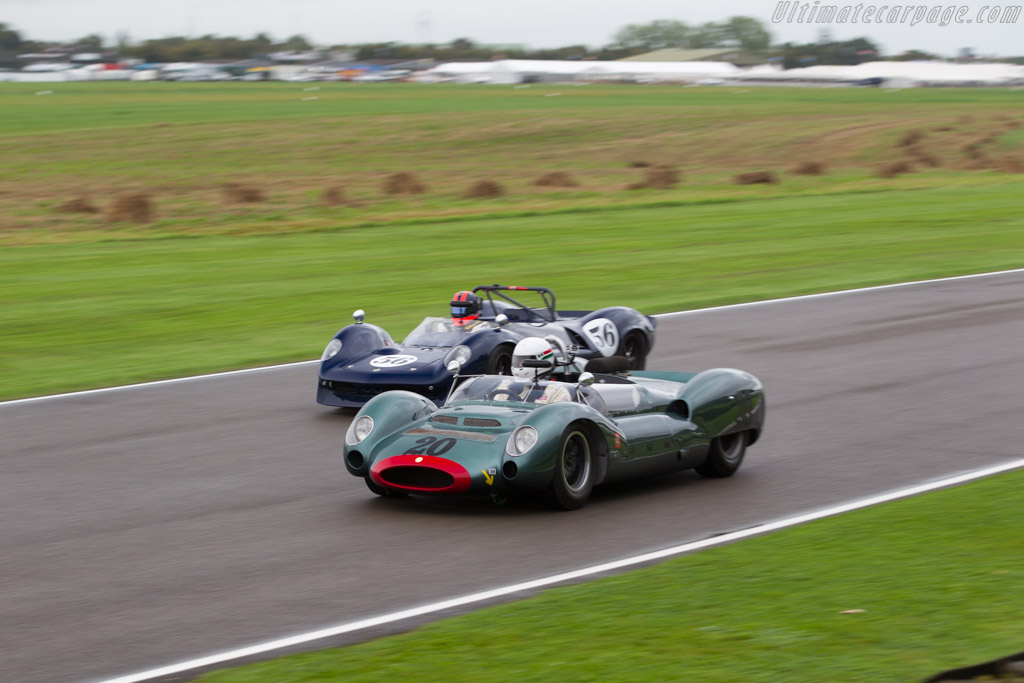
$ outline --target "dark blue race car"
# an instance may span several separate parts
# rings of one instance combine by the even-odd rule
[[[656,320],[629,307],[609,307],[594,311],[557,311],[554,293],[548,288],[493,285],[478,285],[471,291],[458,292],[450,303],[451,317],[427,317],[399,344],[382,328],[365,322],[363,310],[354,312],[355,322],[340,330],[326,346],[320,362],[317,402],[328,406],[358,407],[384,391],[399,389],[423,395],[439,405],[443,403],[453,380],[446,368],[450,360],[458,360],[465,374],[510,374],[513,350],[517,342],[528,337],[548,338],[566,361],[624,356],[632,369],[641,370],[653,345]],[[527,291],[531,297],[539,297],[538,307],[527,306],[513,297]]]

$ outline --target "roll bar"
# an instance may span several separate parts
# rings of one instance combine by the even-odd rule
[[[555,296],[551,289],[543,287],[507,286],[495,284],[493,285],[478,285],[473,288],[472,293],[484,292],[489,302],[493,305],[493,295],[501,298],[526,312],[532,317],[537,312],[504,292],[515,291],[524,291],[537,292],[548,310],[548,322],[554,322],[557,318],[555,303]]]

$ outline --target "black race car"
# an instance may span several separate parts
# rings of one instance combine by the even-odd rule
[[[363,310],[354,312],[355,322],[340,330],[324,349],[319,368],[317,402],[326,406],[358,407],[384,391],[399,389],[421,394],[439,405],[443,403],[453,380],[446,368],[450,360],[457,360],[467,374],[510,374],[514,344],[527,337],[547,337],[563,357],[587,360],[624,355],[631,369],[642,370],[654,342],[656,319],[627,307],[610,307],[592,311],[558,311],[553,291],[544,287],[478,285],[471,291],[458,292],[451,302],[451,317],[427,317],[399,344],[382,328],[365,322]],[[538,306],[531,307],[514,298],[521,292],[539,298]]]

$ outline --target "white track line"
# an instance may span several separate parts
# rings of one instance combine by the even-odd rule
[[[231,376],[310,364],[320,361],[314,360],[308,360],[270,366],[266,366],[176,378],[88,390],[59,394],[39,396],[0,402],[0,406],[37,402],[49,400],[83,396],[123,390],[172,384],[205,379]]]
[[[532,590],[671,557],[719,545],[871,506],[959,484],[1024,467],[1024,458],[987,468],[905,488],[729,533],[702,540],[533,580],[510,585],[356,621],[215,654],[137,673],[106,680],[100,683],[135,683],[264,653],[321,639],[345,634]]]
[[[925,284],[939,283],[1019,273],[1024,273],[1024,268],[931,279],[866,287],[828,292],[794,296],[776,299],[765,300],[668,313],[657,314],[653,317],[673,317],[717,310],[726,310],[793,301],[821,298],[864,292],[892,289]]]
[[[689,315],[711,311],[725,310],[810,299],[936,283],[946,282],[1018,273],[1024,273],[1024,268],[1015,269],[891,284],[780,298],[658,314],[652,317],[671,317]],[[308,360],[291,363],[162,380],[73,392],[4,401],[0,401],[0,406],[21,404],[147,387],[271,370],[315,363],[319,360]]]

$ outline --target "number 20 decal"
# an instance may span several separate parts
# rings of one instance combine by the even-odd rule
[[[603,356],[611,356],[617,351],[619,343],[619,334],[616,325],[610,320],[606,318],[597,318],[586,323],[583,330],[593,348],[599,352]]]
[[[451,449],[457,441],[453,438],[446,438],[438,439],[437,437],[427,436],[416,439],[416,445],[412,448],[406,451],[406,454],[415,455],[424,455],[439,456]]]

